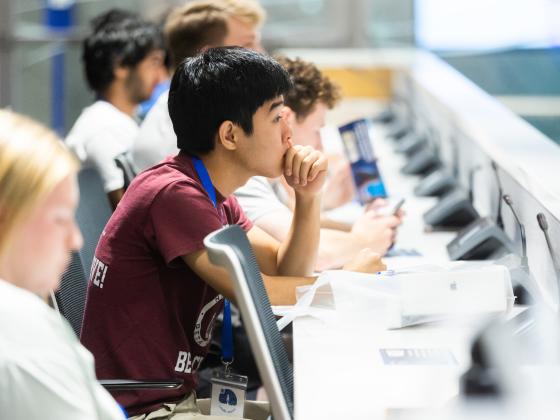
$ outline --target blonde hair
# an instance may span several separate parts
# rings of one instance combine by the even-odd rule
[[[29,118],[10,111],[0,109],[0,256],[2,256],[14,230],[33,209],[43,199],[63,180],[68,176],[76,173],[79,167],[79,163],[58,137],[50,130]]]
[[[261,27],[266,19],[266,12],[257,0],[217,0],[217,2],[223,4],[227,13],[252,25]]]
[[[176,68],[186,57],[191,57],[197,55],[202,47],[221,43],[227,33],[227,13],[219,6],[215,0],[200,0],[187,3],[180,7],[175,8],[169,15],[164,26],[164,33],[171,60],[172,68]]]
[[[233,16],[254,26],[262,26],[267,14],[257,1],[253,0],[197,0],[189,2],[172,10],[166,20],[164,27],[164,34],[170,55],[172,68],[176,68],[185,58],[197,55],[205,45],[219,45],[227,35],[227,21],[229,17]]]

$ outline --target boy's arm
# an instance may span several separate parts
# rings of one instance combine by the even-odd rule
[[[233,282],[226,270],[211,263],[205,250],[201,250],[182,257],[186,264],[200,277],[214,289],[225,297],[234,302],[236,301],[234,291]],[[299,286],[312,284],[316,279],[315,277],[299,277],[273,276],[263,275],[263,281],[270,301],[272,305],[290,305],[295,303],[295,288]]]
[[[226,270],[211,263],[205,250],[201,250],[182,257],[185,262],[193,271],[213,288],[227,298],[235,302],[233,282]],[[313,284],[317,277],[309,276],[282,276],[267,274],[262,274],[264,284],[270,301],[272,305],[290,305],[295,303],[296,299],[295,289],[299,286]],[[256,226],[249,231],[249,236],[253,238],[252,244],[261,272],[273,272],[275,265],[275,258],[277,254],[278,242]],[[367,249],[359,251],[352,260],[345,265],[344,269],[365,272],[373,272],[385,269],[379,254]]]
[[[263,280],[272,305],[293,304],[295,300],[295,288],[300,285],[311,284],[316,278],[308,277],[314,270],[319,240],[320,220],[320,192],[324,182],[327,168],[327,160],[321,153],[309,147],[294,146],[287,151],[284,160],[284,174],[289,184],[294,188],[296,195],[296,206],[293,220],[287,240],[281,244],[258,227],[254,227],[248,232],[248,237],[257,258],[261,271],[265,273]],[[230,299],[234,299],[233,284],[226,270],[212,264],[205,249],[182,256],[185,263],[200,277],[221,294]]]

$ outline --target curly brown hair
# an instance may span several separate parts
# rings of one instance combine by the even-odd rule
[[[338,103],[341,97],[340,88],[326,76],[312,63],[303,60],[299,58],[291,59],[284,56],[275,56],[275,58],[289,73],[293,83],[293,89],[288,93],[284,95],[285,105],[291,108],[299,120],[306,118],[314,109],[317,103],[324,103],[330,110]]]

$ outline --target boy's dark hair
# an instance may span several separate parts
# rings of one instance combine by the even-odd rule
[[[90,24],[92,32],[100,31],[106,25],[119,23],[125,20],[130,19],[139,19],[139,17],[136,13],[123,9],[117,8],[113,8],[91,19]]]
[[[160,29],[154,24],[146,22],[133,14],[113,9],[92,20],[93,33],[84,40],[82,57],[84,62],[87,82],[91,89],[98,93],[103,92],[114,81],[114,68],[118,66],[134,67],[146,57],[153,49],[163,49],[163,37]]]
[[[253,132],[253,115],[264,102],[271,100],[289,91],[292,87],[289,75],[283,67],[270,57],[253,51],[237,47],[212,48],[201,54],[183,61],[177,69],[171,83],[168,102],[169,112],[177,138],[177,147],[188,154],[198,156],[206,154],[214,149],[217,130],[224,121],[228,120],[241,127],[248,136]]]

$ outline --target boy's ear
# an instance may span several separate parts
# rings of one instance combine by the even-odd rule
[[[226,150],[232,151],[237,149],[237,143],[239,139],[239,127],[229,120],[226,120],[221,123],[218,129],[218,140]]]
[[[124,66],[118,65],[114,67],[114,76],[116,80],[124,80],[128,77],[130,70],[130,68]]]

